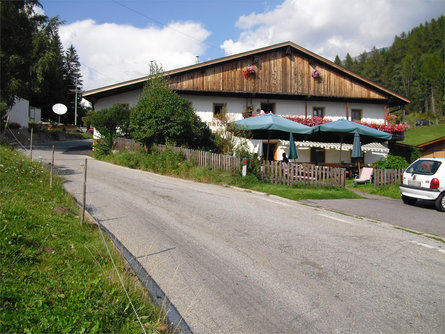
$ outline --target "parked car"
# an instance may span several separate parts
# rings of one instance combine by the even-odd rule
[[[428,126],[432,124],[432,122],[428,120],[424,119],[419,119],[415,121],[415,126]]]
[[[401,197],[405,204],[414,204],[418,199],[434,201],[438,211],[445,211],[445,158],[422,158],[417,160],[408,167],[403,174],[403,179],[400,185]]]

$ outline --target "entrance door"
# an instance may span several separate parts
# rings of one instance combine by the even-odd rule
[[[263,141],[263,148],[264,160],[273,161],[275,160],[275,156],[277,148],[277,144],[275,143],[269,143],[268,145],[267,141]],[[269,153],[268,157],[266,157],[267,153],[267,149],[269,145]]]

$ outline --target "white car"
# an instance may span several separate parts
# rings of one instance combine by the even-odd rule
[[[434,201],[438,211],[445,211],[445,158],[422,158],[417,160],[408,167],[403,174],[403,179],[400,185],[401,196],[404,203],[407,204],[414,204],[418,199]]]

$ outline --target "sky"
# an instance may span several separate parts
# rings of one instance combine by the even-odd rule
[[[432,19],[445,14],[445,1],[439,0],[238,0],[40,0],[44,13],[50,17],[58,16],[63,23],[58,30],[64,47],[74,46],[79,55],[84,91],[142,77],[148,75],[150,62],[154,61],[166,71],[210,60],[283,42],[290,41],[332,61],[337,54],[343,60],[347,53],[354,57],[375,47],[380,48],[390,46],[396,36]]]

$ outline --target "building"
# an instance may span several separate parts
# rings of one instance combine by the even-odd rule
[[[260,110],[285,116],[309,118],[314,116],[333,120],[344,118],[348,120],[372,123],[385,123],[385,117],[393,107],[402,108],[411,101],[291,42],[286,42],[166,72],[170,79],[170,87],[182,96],[190,100],[197,114],[215,131],[223,125],[219,119],[223,112],[230,122],[240,119],[253,110]],[[111,107],[114,103],[124,103],[132,106],[136,104],[147,77],[136,79],[84,92],[83,97],[92,103],[95,110]],[[323,160],[327,163],[338,162],[338,145],[314,144],[298,143],[299,161],[306,162]],[[372,163],[387,154],[389,150],[381,145],[371,145],[365,152],[365,163]],[[275,140],[269,144],[277,160],[286,149],[288,142]],[[350,161],[350,154],[343,154],[345,164]],[[258,143],[252,141],[251,148],[256,150]]]
[[[37,122],[41,122],[41,109],[31,106],[30,105],[28,100],[20,98],[16,98],[13,106],[9,109],[7,113],[7,117],[9,117],[9,124],[15,123],[20,125],[20,127],[24,128],[28,128],[31,121]]]

